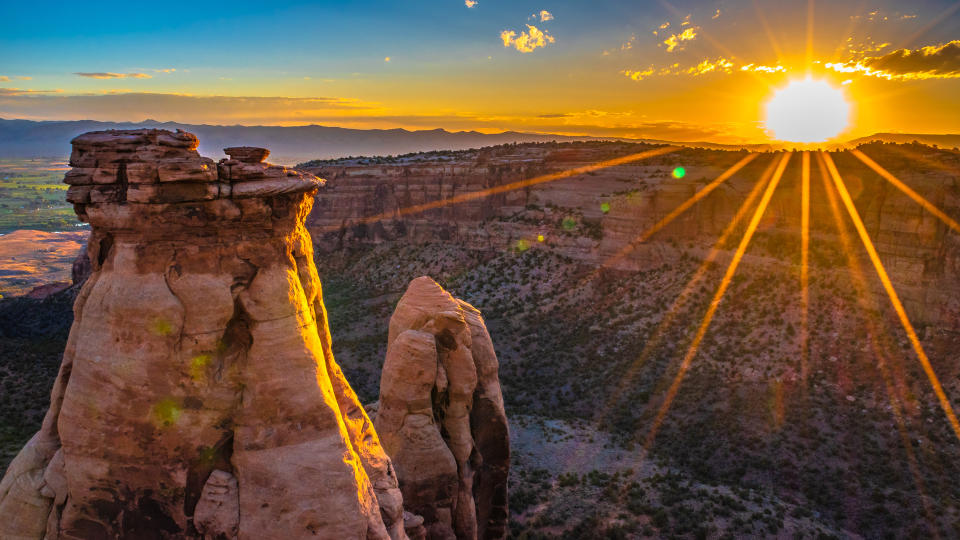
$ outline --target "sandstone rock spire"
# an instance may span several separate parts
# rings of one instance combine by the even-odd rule
[[[393,459],[407,509],[423,516],[430,538],[494,539],[506,537],[507,511],[507,479],[509,468],[509,445],[508,428],[498,376],[498,362],[491,339],[479,311],[464,301],[456,299],[429,277],[420,277],[410,283],[390,321],[387,353],[381,380],[380,399],[374,423],[385,449]]]
[[[402,501],[393,467],[362,407],[335,362],[310,237],[303,225],[320,179],[260,161],[268,155],[265,149],[237,148],[235,158],[216,163],[197,154],[197,138],[188,133],[157,130],[91,132],[73,139],[68,196],[81,219],[93,225],[88,250],[92,272],[76,299],[74,321],[43,426],[11,464],[0,485],[0,539],[185,538],[405,538]]]

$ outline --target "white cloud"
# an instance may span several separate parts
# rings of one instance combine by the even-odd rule
[[[635,81],[641,81],[654,76],[690,76],[695,77],[707,75],[730,75],[736,72],[748,72],[768,74],[786,73],[786,68],[781,65],[772,66],[752,63],[737,65],[733,61],[720,57],[715,59],[706,58],[696,64],[683,66],[678,62],[671,65],[658,68],[651,66],[642,70],[621,70],[621,74]]]
[[[638,70],[622,70],[621,73],[627,77],[635,81],[641,81],[655,73],[655,69],[651,66],[645,70],[640,71]]]
[[[685,29],[682,33],[672,35],[662,42],[667,46],[667,52],[672,52],[675,50],[683,50],[683,42],[696,40],[698,27],[691,27]]]
[[[532,25],[526,24],[528,30],[519,34],[512,30],[503,30],[500,35],[504,47],[512,47],[522,53],[528,53],[533,51],[538,48],[544,47],[549,43],[554,43],[555,39],[547,31],[543,31]]]
[[[620,51],[626,51],[632,49],[637,40],[637,37],[634,33],[628,40],[624,42],[617,48],[602,51],[602,55],[607,56],[615,52]]]

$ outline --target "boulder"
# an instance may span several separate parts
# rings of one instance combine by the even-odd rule
[[[231,157],[230,159],[246,163],[261,163],[269,156],[270,152],[268,149],[264,148],[244,146],[239,147],[224,148],[224,153]]]

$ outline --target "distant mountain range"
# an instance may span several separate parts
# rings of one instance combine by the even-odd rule
[[[609,137],[571,136],[510,131],[492,134],[468,131],[385,129],[355,129],[314,125],[302,126],[242,126],[197,125],[147,120],[142,122],[58,121],[0,120],[0,158],[63,157],[70,154],[69,140],[82,133],[95,130],[147,128],[180,129],[196,134],[201,142],[199,150],[202,155],[216,158],[223,157],[222,148],[242,145],[268,147],[271,151],[270,161],[288,165],[315,159],[324,159],[355,156],[393,155],[432,150],[459,150],[510,143],[589,140],[615,140],[669,144],[716,149],[745,149],[759,151],[774,149],[776,145],[766,144],[732,145],[707,142],[680,142],[650,139],[629,139]],[[960,135],[878,134],[850,141],[856,143],[877,140],[892,142],[919,142],[949,147],[960,145]]]
[[[433,150],[459,150],[512,143],[589,140],[616,140],[692,146],[721,149],[738,149],[742,147],[707,142],[681,143],[652,139],[627,139],[611,137],[571,136],[510,131],[492,134],[468,131],[385,129],[355,129],[314,125],[302,126],[242,126],[197,125],[147,120],[142,122],[58,121],[0,120],[0,158],[60,157],[70,155],[70,139],[80,134],[94,130],[147,128],[180,129],[196,134],[201,141],[199,150],[202,155],[216,158],[223,157],[222,148],[243,145],[267,147],[271,150],[270,161],[283,164],[293,164],[310,160],[357,156],[394,155]],[[746,145],[748,149],[765,150],[771,145]]]
[[[891,133],[878,133],[869,136],[851,140],[847,144],[857,145],[865,143],[878,141],[898,143],[902,144],[907,143],[918,142],[922,144],[944,148],[956,148],[960,147],[960,134],[913,134]]]

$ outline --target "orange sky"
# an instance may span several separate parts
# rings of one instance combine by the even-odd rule
[[[451,1],[400,5],[376,2],[361,6],[293,2],[266,8],[253,2],[209,3],[188,14],[180,7],[120,9],[109,2],[81,8],[68,4],[41,14],[30,4],[12,7],[0,26],[0,117],[36,119],[156,120],[214,124],[327,125],[350,127],[501,131],[505,130],[726,142],[763,142],[770,139],[763,123],[763,106],[774,90],[809,73],[842,88],[852,105],[849,127],[839,138],[849,138],[882,131],[925,133],[960,133],[960,3],[937,0],[911,2],[735,0],[642,3],[618,1],[463,2]]]

